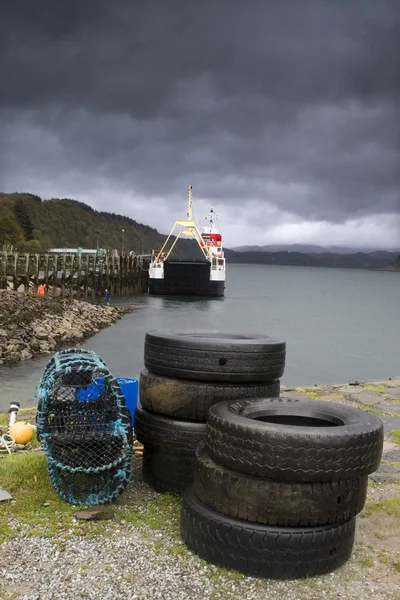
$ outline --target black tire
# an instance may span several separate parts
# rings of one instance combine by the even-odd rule
[[[160,493],[170,493],[181,496],[193,480],[193,474],[194,456],[189,456],[175,455],[153,450],[148,448],[144,448],[142,468],[143,480],[151,486],[156,491]]]
[[[189,421],[181,421],[154,414],[142,408],[140,402],[138,402],[135,413],[134,420],[135,433],[138,440],[145,446],[153,449],[157,449],[171,454],[189,456],[194,457],[195,451],[198,444],[205,440],[206,430],[206,424]]]
[[[257,524],[224,516],[207,508],[196,499],[190,487],[185,494],[182,506],[181,519],[181,536],[188,548],[205,560],[216,565],[236,570],[245,574],[274,579],[294,579],[318,575],[331,572],[345,563],[351,555],[354,542],[355,526],[355,518],[342,524],[309,528],[282,528]]]
[[[368,476],[336,482],[314,483],[298,483],[280,482],[235,472],[213,462],[202,443],[196,451],[196,459],[194,465],[194,476],[193,491],[197,499],[209,508],[227,516],[257,523],[287,527],[311,527],[345,522],[359,513],[365,505],[368,483]]]
[[[144,359],[145,367],[152,373],[171,377],[201,381],[213,381],[234,383],[239,382],[254,382],[273,381],[280,378],[283,374],[285,365],[286,345],[284,341],[278,340],[262,335],[199,331],[175,332],[167,330],[158,330],[147,333],[145,338]]]
[[[143,369],[140,376],[140,401],[143,408],[154,413],[174,418],[192,420],[203,422],[207,420],[210,407],[218,402],[246,398],[279,396],[280,390],[280,383],[278,379],[274,382],[238,384],[203,382],[172,378],[150,373],[147,369]]]
[[[383,423],[378,417],[361,410],[334,403],[315,400],[300,400],[287,398],[245,400],[211,406],[207,428],[207,449],[216,462],[232,470],[280,481],[303,482],[326,482],[363,477],[375,471],[379,467],[383,446]]]

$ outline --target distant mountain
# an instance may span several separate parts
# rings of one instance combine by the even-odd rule
[[[370,253],[357,252],[350,254],[338,254],[325,251],[321,253],[303,253],[291,251],[265,252],[267,251],[243,251],[239,252],[226,249],[225,254],[228,263],[260,264],[286,266],[303,266],[337,268],[374,269],[382,269],[395,271],[400,270],[400,254],[383,251],[378,251]]]
[[[343,254],[365,253],[370,254],[382,253],[387,254],[400,252],[400,248],[392,248],[388,250],[384,250],[373,248],[354,248],[343,246],[334,246],[324,247],[316,245],[304,244],[271,244],[273,245],[255,246],[242,246],[231,248],[237,252],[297,252],[305,254],[320,254],[324,253]]]

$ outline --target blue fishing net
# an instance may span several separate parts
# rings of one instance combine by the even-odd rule
[[[93,352],[81,349],[68,349],[56,353],[46,366],[36,392],[38,404],[37,421],[37,436],[46,455],[49,475],[53,486],[61,497],[71,503],[91,505],[110,503],[121,494],[130,480],[132,472],[133,436],[130,413],[118,383],[100,357]]]

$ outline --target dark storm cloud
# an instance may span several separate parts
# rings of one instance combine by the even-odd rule
[[[131,190],[144,200],[165,196],[171,204],[181,199],[189,182],[204,200],[218,200],[222,206],[242,207],[249,201],[268,226],[280,220],[286,212],[298,215],[299,219],[338,222],[377,214],[400,214],[400,6],[398,0],[236,0],[121,2],[100,1],[36,2],[14,0],[2,4],[1,26],[1,80],[6,83],[0,96],[3,176],[8,186],[20,189],[19,181],[36,182],[37,194],[44,178],[60,182],[58,195],[65,195],[60,185],[67,173],[78,180],[82,191],[96,205],[102,201],[89,193],[95,177],[110,183],[117,193]]]

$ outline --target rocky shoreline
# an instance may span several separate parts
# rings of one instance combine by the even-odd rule
[[[82,301],[53,298],[43,298],[10,290],[0,290],[0,365],[12,364],[38,356],[49,355],[58,349],[76,344],[97,333],[102,329],[111,325],[124,316],[131,309],[125,309]]]

